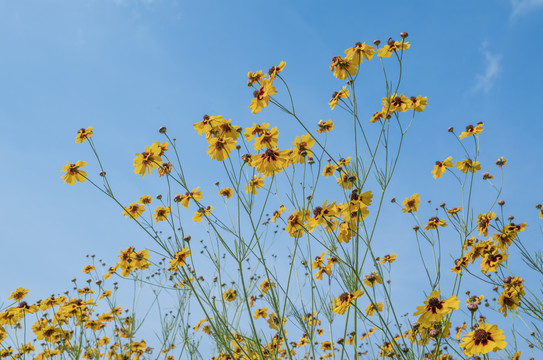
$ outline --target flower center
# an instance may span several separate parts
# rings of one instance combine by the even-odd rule
[[[480,342],[484,342],[485,341],[489,338],[489,334],[483,329],[477,329],[474,334],[473,337],[476,341]]]
[[[437,298],[434,297],[429,299],[428,304],[431,308],[435,308],[439,306],[440,304],[440,300]]]

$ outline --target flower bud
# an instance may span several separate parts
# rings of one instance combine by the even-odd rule
[[[505,201],[501,200],[499,200],[498,203],[501,207],[502,206],[505,204]]]
[[[393,197],[394,198],[391,198],[390,202],[393,203],[397,202],[395,201],[397,200]]]
[[[155,197],[159,200],[163,199],[162,198],[162,195],[160,194],[159,194]]]
[[[189,235],[187,235],[183,237],[183,239],[185,242],[189,242],[191,240],[191,236]]]
[[[504,283],[508,284],[509,283],[512,281],[512,277],[510,276],[506,276],[508,277],[504,278]]]
[[[406,32],[402,32],[401,31],[400,36],[404,39],[408,37],[408,33]]]
[[[439,330],[435,329],[431,329],[433,330],[430,330],[429,335],[430,337],[434,338],[438,336],[439,334]]]
[[[449,127],[447,131],[452,133],[453,131],[454,133],[454,128],[453,127]]]
[[[379,39],[377,39],[373,41],[373,43],[375,46],[379,46],[381,42]]]
[[[102,171],[98,174],[102,177],[104,177],[106,174],[106,172],[104,171]]]
[[[165,134],[167,130],[168,129],[164,126],[163,126],[161,127],[160,127],[158,131],[159,131],[160,134]]]
[[[478,310],[478,305],[475,303],[471,303],[467,305],[468,310],[471,310],[469,311],[474,312]]]
[[[414,227],[413,225],[413,229],[414,231],[418,231],[419,230],[419,226],[417,225],[415,225]]]

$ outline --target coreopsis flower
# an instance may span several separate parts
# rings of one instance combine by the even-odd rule
[[[375,112],[370,119],[370,123],[374,123],[380,120],[383,120],[389,117],[389,116],[387,113],[387,111],[378,111],[380,112]]]
[[[309,157],[313,155],[312,150],[311,152],[311,147],[315,145],[315,141],[309,133],[301,136],[296,136],[296,137],[293,143],[294,147],[291,158],[292,164],[296,164],[300,163],[301,164],[305,163],[305,159],[309,156]]]
[[[201,222],[203,218],[204,215],[208,216],[211,215],[212,206],[208,206],[205,208],[201,208],[197,211],[194,214],[193,219],[192,217],[193,222]]]
[[[384,265],[386,263],[391,263],[395,261],[397,256],[396,254],[392,254],[390,255],[386,255],[382,257],[379,261],[381,265]]]
[[[247,141],[251,141],[255,136],[258,137],[264,133],[269,127],[269,123],[263,123],[260,125],[253,123],[253,126],[245,129],[244,135]]]
[[[383,97],[383,107],[382,111],[384,114],[388,110],[389,113],[395,112],[405,112],[411,108],[411,100],[402,94],[398,95],[394,94],[388,99]]]
[[[123,213],[124,216],[131,217],[134,219],[136,219],[142,214],[145,209],[145,207],[135,202],[129,205],[129,207],[125,207]]]
[[[209,317],[211,318],[206,318],[200,319],[196,325],[193,329],[194,331],[198,331],[203,323],[213,319],[213,317]],[[171,346],[175,347],[174,345]]]
[[[436,161],[434,168],[432,172],[434,179],[437,178],[441,178],[444,173],[446,172],[446,168],[448,167],[452,167],[453,165],[452,160],[452,156],[448,156],[445,160],[441,161]]]
[[[471,332],[466,336],[462,338],[462,341],[459,346],[464,349],[463,351],[466,356],[481,355],[486,354],[491,351],[493,352],[504,349],[506,346],[505,337],[502,330],[498,329],[497,325],[481,323],[478,328]]]
[[[256,309],[254,315],[254,319],[256,320],[261,317],[262,318],[267,318],[268,314],[267,315],[268,309],[269,308],[264,307],[260,309]]]
[[[479,233],[477,234],[487,236],[488,234],[488,228],[491,220],[495,218],[496,214],[491,211],[487,212],[489,213],[483,214],[479,214],[477,220],[478,227]]]
[[[198,187],[193,189],[189,192],[187,192],[183,195],[176,195],[175,199],[173,200],[178,202],[187,209],[188,209],[190,201],[192,200],[196,202],[200,201],[203,197],[202,192],[198,190],[201,187]]]
[[[483,124],[481,123],[476,126],[470,125],[466,126],[466,130],[459,135],[459,138],[462,139],[468,136],[473,135],[480,134],[483,130]]]
[[[229,289],[224,292],[223,293],[223,297],[226,301],[230,302],[234,301],[237,297],[237,291],[234,289]]]
[[[171,210],[170,207],[168,207],[158,206],[155,210],[153,217],[155,221],[156,222],[161,221],[165,221]]]
[[[322,206],[319,206],[314,209],[313,214],[314,216],[310,218],[307,222],[306,226],[311,233],[319,224],[325,226],[331,223],[334,218],[339,216],[339,209],[335,202],[331,204],[327,204],[327,200]]]
[[[331,164],[327,164],[323,169],[322,175],[326,177],[329,177],[333,175],[337,168],[337,166]]]
[[[170,268],[173,271],[177,270],[178,267],[182,267],[186,264],[186,260],[190,255],[191,257],[191,252],[188,247],[187,245],[186,247],[182,249],[182,250],[175,253],[173,259],[169,261]]]
[[[357,67],[362,63],[364,58],[368,61],[372,59],[375,53],[375,47],[368,45],[364,43],[357,42],[354,47],[345,50],[346,57],[350,59]]]
[[[94,270],[95,270],[95,266],[93,265],[88,265],[84,267],[82,271],[84,273],[89,273]]]
[[[346,311],[354,302],[353,300],[361,297],[365,293],[360,289],[352,293],[346,293],[348,292],[343,293],[337,298],[333,298],[333,304],[332,309],[335,314],[343,315]]]
[[[420,198],[418,193],[414,193],[410,198],[406,198],[402,203],[403,207],[402,212],[405,213],[417,212],[420,202]]]
[[[366,310],[366,314],[371,317],[372,316],[374,315],[375,311],[380,312],[381,312],[383,308],[383,304],[380,302],[372,304],[371,303],[367,306]]]
[[[212,127],[211,136],[226,138],[230,138],[234,140],[237,140],[239,136],[241,127],[232,125],[231,123],[231,119],[223,119],[221,116],[221,119],[213,129]]]
[[[279,133],[276,126],[272,130],[263,130],[255,140],[253,146],[256,151],[260,150],[264,148],[273,148],[277,146],[278,142],[278,137]]]
[[[286,207],[283,205],[281,205],[278,210],[274,211],[273,215],[271,219],[271,221],[275,223],[279,218],[281,214],[285,211]]]
[[[410,109],[414,110],[416,112],[422,112],[428,104],[427,101],[427,97],[422,97],[420,94],[416,97],[413,96],[409,98],[411,102],[409,108]]]
[[[268,148],[265,152],[261,154],[254,155],[250,158],[252,159],[251,166],[255,167],[258,172],[265,176],[271,176],[277,172],[281,172],[282,170],[290,165],[290,150],[280,150],[276,148]]]
[[[267,321],[270,329],[275,330],[279,330],[282,322],[283,327],[287,320],[288,319],[284,318],[281,320],[273,311],[269,316]]]
[[[373,287],[376,283],[381,284],[382,284],[382,279],[380,275],[375,271],[372,271],[372,273],[368,275],[365,275],[365,277],[363,281],[364,285],[368,286],[369,287]]]
[[[265,295],[269,289],[273,288],[271,287],[276,287],[276,284],[272,282],[268,279],[267,279],[263,281],[260,286],[260,289],[263,295]]]
[[[28,293],[28,289],[25,289],[21,287],[19,288],[18,288],[13,292],[11,294],[8,298],[8,300],[12,299],[16,302],[18,302],[24,299]]]
[[[164,162],[157,170],[158,173],[160,177],[164,176],[171,173],[172,165],[172,164],[168,162]]]
[[[320,349],[322,350],[329,351],[333,350],[333,347],[332,342],[328,341],[323,341],[325,342],[321,342]]]
[[[318,128],[315,132],[322,133],[331,131],[334,127],[334,125],[332,121],[331,120],[327,120],[324,122],[321,120],[319,120],[318,124]]]
[[[304,223],[306,222],[309,217],[309,211],[302,211],[297,209],[289,216],[285,230],[292,237],[299,237],[305,231],[304,227]]]
[[[254,115],[262,110],[260,109],[267,107],[271,95],[277,94],[276,90],[271,79],[262,79],[260,82],[260,89],[255,91],[253,94],[254,96],[249,107]]]
[[[440,291],[434,290],[424,303],[426,305],[418,306],[414,316],[420,315],[419,319],[417,320],[422,326],[426,327],[434,321],[438,322],[442,320],[443,316],[448,314],[453,310],[458,310],[460,301],[454,295],[444,300],[440,300]]]
[[[233,194],[233,190],[229,187],[228,187],[221,189],[218,194],[221,196],[224,196],[229,199],[232,198]]]
[[[143,178],[147,172],[150,176],[152,169],[159,167],[161,162],[161,158],[158,154],[162,152],[162,148],[154,144],[150,147],[146,145],[144,153],[135,153],[136,157],[134,160],[135,174],[141,174]]]
[[[349,95],[349,90],[345,87],[347,86],[343,86],[342,90],[333,93],[332,98],[329,102],[329,104],[331,108],[332,111],[338,103],[340,98],[348,98],[350,94]]]
[[[91,126],[86,129],[82,128],[78,131],[75,140],[76,143],[83,143],[93,135],[93,127]]]
[[[448,216],[449,217],[450,217],[456,214],[462,210],[462,206],[453,208],[447,210]]]
[[[488,271],[496,272],[498,267],[501,263],[506,261],[508,257],[508,253],[500,253],[497,249],[490,252],[485,253],[481,262],[481,270],[484,274]]]
[[[345,189],[352,189],[354,183],[358,180],[357,176],[353,173],[347,172],[348,171],[343,171],[340,176],[337,180],[336,183],[341,187]]]
[[[261,71],[263,70],[260,70],[256,72],[255,73],[251,72],[248,73],[248,86],[252,86],[256,83],[258,83],[267,76]]]
[[[140,204],[145,205],[150,205],[152,203],[153,199],[151,196],[147,195],[144,195],[140,197],[139,202]]]
[[[274,66],[270,68],[268,72],[269,76],[270,79],[275,80],[278,73],[282,71],[284,68],[286,64],[286,62],[285,61],[281,61],[279,65],[280,66]]]
[[[218,161],[222,161],[229,157],[230,152],[235,149],[236,145],[236,140],[229,137],[211,137],[207,140],[209,145],[208,147],[207,154],[213,159]]]
[[[502,157],[501,157],[496,161],[496,165],[498,165],[501,169],[501,167],[506,165],[507,164],[507,160]]]
[[[347,57],[343,58],[339,56],[335,56],[332,60],[330,67],[331,72],[333,72],[335,77],[340,80],[345,80],[350,76],[354,75],[358,72],[357,65],[354,61]]]
[[[425,230],[436,229],[439,227],[445,227],[448,225],[444,222],[447,220],[441,220],[437,217],[431,217],[425,227]]]
[[[387,45],[386,45],[382,48],[377,50],[377,56],[380,58],[388,58],[396,51],[401,50],[405,50],[410,48],[410,44],[407,42],[389,41]]]
[[[516,309],[520,304],[520,297],[518,293],[514,291],[503,291],[498,300],[498,305],[499,303],[500,307],[498,311],[503,313],[505,318],[507,315],[507,311]]]
[[[87,179],[87,173],[79,169],[89,164],[83,161],[78,161],[74,164],[70,164],[69,162],[63,167],[62,172],[66,172],[66,174],[62,175],[62,179],[67,183],[74,185],[76,181],[83,182]]]
[[[245,192],[248,193],[250,192],[251,194],[256,195],[257,193],[257,189],[259,188],[263,188],[264,184],[264,177],[260,176],[254,176],[249,182],[249,184],[245,186]]]

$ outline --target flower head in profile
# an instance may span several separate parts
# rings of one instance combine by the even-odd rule
[[[205,208],[201,208],[197,211],[194,214],[193,219],[192,217],[193,222],[201,222],[203,218],[204,215],[207,216],[211,215],[211,211],[213,208],[212,206],[208,206]]]
[[[151,196],[147,195],[142,195],[139,200],[139,203],[143,205],[150,205],[152,203],[153,199]]]
[[[76,181],[81,182],[85,181],[87,177],[87,173],[79,169],[89,164],[83,161],[78,161],[74,164],[70,164],[69,162],[63,167],[62,172],[66,172],[66,174],[62,175],[62,179],[67,183],[74,185]]]
[[[18,302],[24,299],[28,293],[28,289],[25,289],[21,287],[19,288],[17,288],[8,298],[8,300],[12,299],[17,302]]]
[[[346,311],[354,302],[353,300],[357,299],[363,295],[363,291],[359,289],[353,293],[346,293],[348,292],[343,293],[337,298],[333,298],[333,304],[332,309],[336,314],[343,315]]]
[[[457,168],[464,173],[466,173],[469,171],[473,173],[474,173],[481,169],[481,165],[480,165],[479,161],[474,161],[470,159],[464,159],[461,161],[456,163],[455,167]]]
[[[221,189],[218,194],[218,195],[223,196],[229,199],[232,198],[233,194],[233,190],[229,187],[228,187]]]
[[[372,59],[375,53],[375,47],[368,45],[364,43],[357,42],[354,47],[345,50],[346,57],[350,59],[356,66],[360,65],[363,61],[363,59],[370,60]]]
[[[380,58],[388,58],[395,52],[399,50],[405,50],[410,48],[410,44],[407,42],[401,41],[403,42],[401,42],[390,40],[387,45],[386,45],[382,48],[377,50],[377,56]]]
[[[358,71],[357,64],[348,57],[343,58],[339,56],[335,56],[332,60],[330,67],[331,72],[333,72],[335,77],[339,80],[345,80],[350,76],[355,75]]]
[[[383,308],[383,304],[380,302],[372,304],[371,303],[367,306],[366,310],[366,314],[369,316],[373,316],[375,312],[375,311],[380,312],[381,312]]]
[[[436,161],[434,168],[432,172],[434,179],[437,178],[441,178],[442,176],[446,171],[447,167],[452,167],[453,165],[452,160],[452,156],[448,156],[445,160],[441,161]]]
[[[146,208],[142,205],[137,203],[138,202],[134,202],[129,206],[124,208],[123,215],[128,217],[132,217],[133,219],[137,219],[143,212]]]
[[[86,129],[84,128],[79,129],[75,139],[76,144],[77,143],[83,143],[93,135],[93,127],[91,126]]]
[[[158,206],[155,210],[155,212],[153,216],[155,221],[156,222],[161,221],[165,221],[171,210],[170,207],[168,207]]]
[[[381,265],[384,265],[386,263],[391,263],[395,261],[397,256],[396,254],[392,254],[390,255],[386,255],[382,257],[379,261]]]
[[[249,107],[254,115],[262,110],[260,109],[267,107],[271,96],[277,94],[276,90],[271,79],[262,79],[260,82],[260,89],[254,91],[254,97],[251,101]]]
[[[463,350],[465,355],[469,356],[486,354],[491,351],[495,352],[504,349],[506,346],[505,337],[502,330],[498,329],[497,325],[481,323],[475,330],[467,334],[467,336],[463,337],[460,346]]]
[[[418,209],[420,202],[420,198],[417,192],[410,197],[411,198],[406,198],[402,203],[404,206],[402,210],[403,213],[409,213],[418,211]]]
[[[473,135],[480,134],[483,130],[483,125],[484,124],[480,123],[476,126],[470,125],[466,126],[466,130],[459,135],[459,138],[462,139],[468,136]]]
[[[331,120],[327,120],[323,122],[322,120],[319,120],[318,124],[318,128],[316,131],[316,132],[321,133],[323,133],[331,131],[334,127],[334,125],[332,121]]]
[[[249,182],[249,184],[245,186],[245,192],[248,193],[255,195],[257,194],[257,190],[258,188],[262,188],[264,185],[264,177],[260,176],[254,176]]]
[[[283,205],[281,205],[278,210],[274,211],[271,221],[275,223],[279,218],[281,214],[285,211],[286,207]]]
[[[345,87],[347,86],[343,86],[342,90],[333,93],[332,98],[329,102],[329,104],[331,108],[332,111],[338,103],[340,98],[348,98],[350,94],[349,95],[349,90]]]
[[[416,112],[422,112],[428,105],[427,101],[427,97],[423,97],[419,95],[416,97],[413,96],[409,98],[411,102],[409,108],[415,111]]]
[[[281,61],[279,65],[271,67],[268,72],[269,76],[270,79],[275,80],[278,73],[282,71],[286,65],[286,63],[285,61]]]
[[[305,163],[306,156],[307,157],[313,156],[313,152],[311,151],[311,147],[315,145],[315,141],[309,133],[301,136],[296,136],[295,141],[292,143],[294,146],[291,159],[292,163],[296,164],[301,163],[301,164]]]
[[[178,267],[182,267],[186,264],[186,260],[190,255],[191,257],[191,252],[188,247],[187,245],[186,247],[179,251],[175,253],[173,258],[169,263],[170,267],[174,272]]]
[[[443,316],[448,314],[453,310],[458,310],[460,301],[454,295],[444,300],[440,300],[440,291],[434,290],[424,303],[424,305],[417,307],[417,310],[414,314],[414,316],[420,315],[418,322],[423,326],[427,327],[434,321],[438,322],[442,320]]]
[[[262,70],[260,70],[256,72],[255,73],[251,72],[248,73],[248,82],[247,84],[249,87],[255,85],[253,84],[258,83],[266,77],[266,74],[263,73]]]
[[[438,228],[439,227],[446,227],[447,225],[444,221],[446,220],[441,220],[437,217],[431,217],[425,227],[425,230],[429,230],[432,229],[434,230]]]

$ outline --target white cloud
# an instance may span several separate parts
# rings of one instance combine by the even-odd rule
[[[495,79],[501,70],[500,62],[502,56],[498,54],[494,54],[486,49],[487,45],[483,42],[482,52],[485,58],[485,69],[483,73],[476,75],[476,82],[472,89],[473,92],[482,91],[488,93],[492,87]]]
[[[512,19],[517,17],[528,13],[539,7],[543,7],[543,0],[511,0],[512,8],[513,10],[511,15]]]

